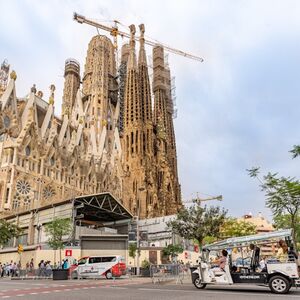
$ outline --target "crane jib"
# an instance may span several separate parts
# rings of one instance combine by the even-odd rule
[[[103,30],[106,31],[110,32],[111,35],[115,37],[118,35],[129,38],[131,37],[129,33],[121,31],[116,26],[114,27],[110,27],[94,21],[85,17],[82,15],[78,14],[75,12],[73,16],[73,19],[77,21],[78,23],[82,24],[84,23]],[[188,58],[202,62],[204,61],[203,58],[193,55],[177,49],[168,46],[163,44],[164,43],[155,42],[147,39],[143,39],[145,40],[145,44],[152,46],[160,45],[161,46],[167,51]],[[139,37],[135,37],[135,40],[137,41],[141,38]],[[117,21],[113,21],[115,22],[115,24],[120,22]]]

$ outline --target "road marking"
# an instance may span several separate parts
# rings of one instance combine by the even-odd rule
[[[45,291],[41,292],[44,294],[51,293],[49,291]]]
[[[10,298],[10,296],[2,296],[2,298]]]
[[[34,295],[38,294],[39,293],[33,292],[29,294]]]
[[[19,294],[15,296],[20,297],[24,296],[24,294],[23,294]]]

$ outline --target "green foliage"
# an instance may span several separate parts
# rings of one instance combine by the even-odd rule
[[[300,145],[294,145],[292,150],[288,152],[292,153],[292,155],[293,159],[299,156],[300,156]]]
[[[137,248],[137,244],[135,243],[130,243],[128,247],[129,252],[129,256],[134,259],[136,256]]]
[[[163,255],[166,256],[171,256],[171,258],[173,258],[177,256],[179,254],[183,252],[183,248],[182,245],[177,244],[173,245],[174,244],[170,244],[164,248],[163,251]]]
[[[150,262],[146,259],[144,259],[141,264],[141,267],[145,269],[150,268]]]
[[[195,239],[201,248],[203,239],[207,236],[211,236],[218,237],[220,232],[220,226],[224,223],[227,212],[224,208],[216,207],[213,206],[209,207],[206,206],[202,207],[198,204],[188,208],[184,208],[177,213],[176,219],[167,223],[167,227],[171,228],[172,232],[186,239],[191,240]]]
[[[277,218],[288,213],[290,220],[289,228],[293,228],[294,232],[293,240],[296,240],[296,233],[297,217],[300,211],[300,182],[294,178],[288,177],[279,177],[277,173],[272,174],[270,172],[262,178],[262,179],[258,177],[258,168],[253,168],[248,170],[249,176],[257,178],[259,180],[261,189],[265,192],[266,200],[266,206],[270,208],[275,218]]]
[[[22,229],[17,226],[17,225],[10,223],[5,220],[1,219],[3,220],[0,220],[0,245],[3,246],[7,244],[10,239],[18,236],[22,233]]]
[[[217,238],[213,236],[206,236],[203,240],[203,245],[205,245],[213,243],[217,241]],[[196,242],[198,243],[197,240]]]
[[[256,234],[256,226],[253,224],[249,222],[243,221],[238,221],[237,219],[233,218],[228,218],[224,223],[221,230],[222,235],[224,238],[235,237],[244,236],[249,235]]]
[[[277,229],[287,229],[291,227],[291,216],[288,214],[282,214],[284,215],[279,215],[273,218],[274,223],[273,226]],[[298,213],[298,214],[295,218],[295,241],[298,243],[300,243],[300,213]]]
[[[69,235],[71,232],[72,228],[70,219],[61,219],[55,218],[54,220],[49,223],[45,225],[45,230],[47,237],[48,235],[48,240],[47,242],[50,247],[55,250],[64,248],[63,240],[63,236]]]

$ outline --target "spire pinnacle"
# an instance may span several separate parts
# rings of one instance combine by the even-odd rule
[[[135,37],[136,29],[134,24],[133,24],[129,26],[130,30],[130,36],[131,34],[130,41],[130,49],[128,65],[128,69],[135,69],[136,67],[136,63],[135,46]]]
[[[144,46],[145,44],[144,34],[145,32],[145,28],[144,24],[140,24],[139,26],[140,30],[140,36],[139,40],[140,44],[139,57],[139,61],[138,61],[140,65],[147,65],[146,54]]]

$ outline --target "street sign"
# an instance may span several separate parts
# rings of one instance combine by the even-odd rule
[[[128,234],[128,241],[129,243],[134,242],[138,241],[137,240],[136,231],[129,231]]]
[[[148,241],[148,231],[144,230],[140,230],[142,231],[139,231],[139,240],[142,241]]]
[[[72,255],[72,249],[66,249],[65,251],[65,255],[66,257],[69,256],[71,257]]]

